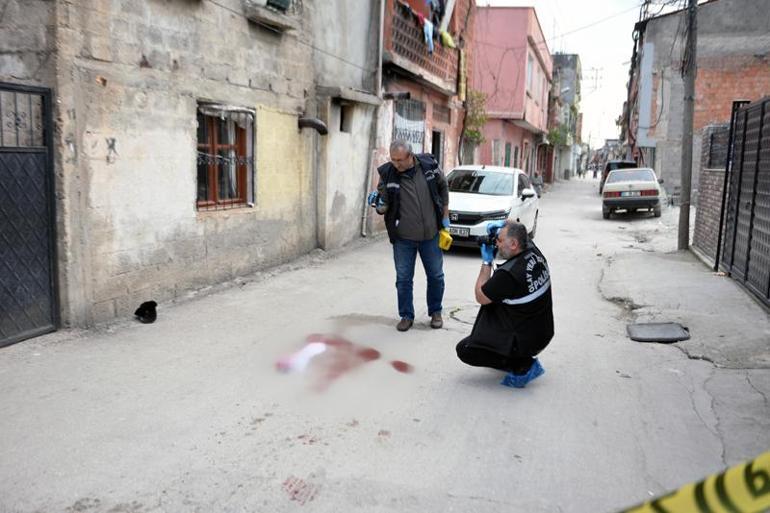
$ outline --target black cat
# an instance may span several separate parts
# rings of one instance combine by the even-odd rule
[[[157,310],[156,312],[157,303],[154,301],[148,301],[141,304],[137,310],[135,311],[135,315],[141,323],[153,323],[157,318]]]

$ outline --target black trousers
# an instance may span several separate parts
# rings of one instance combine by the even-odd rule
[[[469,336],[459,342],[456,347],[456,351],[460,360],[469,365],[480,367],[487,367],[517,374],[523,374],[527,372],[531,366],[534,360],[533,356],[517,354],[507,356],[482,348],[470,346]]]

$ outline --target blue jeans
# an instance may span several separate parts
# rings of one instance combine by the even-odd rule
[[[422,241],[413,241],[397,238],[393,244],[393,253],[397,279],[396,284],[398,299],[398,308],[400,317],[413,320],[415,316],[413,302],[413,281],[416,256],[419,252],[427,278],[427,303],[429,315],[441,312],[444,289],[443,256],[438,244],[438,234],[433,239]]]

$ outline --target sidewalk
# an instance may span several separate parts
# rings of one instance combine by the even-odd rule
[[[728,277],[714,272],[692,253],[676,251],[679,208],[669,208],[656,228],[644,230],[637,229],[629,234],[637,241],[626,246],[639,251],[620,253],[608,259],[600,285],[602,297],[617,303],[627,310],[629,322],[678,322],[689,328],[692,339],[673,344],[690,358],[706,360],[719,367],[738,369],[770,369],[770,314],[746,291]]]

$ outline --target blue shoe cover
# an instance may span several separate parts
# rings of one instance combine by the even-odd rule
[[[531,381],[540,376],[545,372],[538,359],[535,359],[529,370],[524,375],[517,375],[510,372],[506,374],[500,384],[508,387],[523,388]]]

